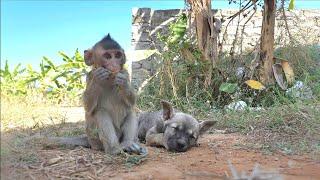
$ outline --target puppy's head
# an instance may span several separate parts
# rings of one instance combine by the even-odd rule
[[[163,117],[165,121],[164,124],[164,145],[169,151],[182,152],[187,151],[190,147],[196,146],[199,135],[203,134],[205,132],[217,122],[215,121],[204,121],[200,123],[194,118],[190,115],[181,112],[175,113],[170,103],[162,100]]]

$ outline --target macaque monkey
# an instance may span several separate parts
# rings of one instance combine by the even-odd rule
[[[123,67],[126,61],[126,59],[124,51],[118,43],[108,35],[98,42],[90,49],[84,51],[84,59],[87,66],[92,66],[92,69],[87,76],[86,88],[83,97],[84,107],[85,111],[86,131],[88,141],[92,149],[99,150],[103,150],[107,153],[112,154],[117,154],[123,150],[130,153],[145,154],[147,150],[136,143],[137,120],[134,112],[133,111],[136,99],[134,92],[130,85],[128,72]]]

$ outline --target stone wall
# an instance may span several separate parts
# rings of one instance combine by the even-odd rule
[[[167,25],[174,20],[182,10],[177,9],[167,10],[153,10],[149,8],[132,8],[132,35],[131,44],[133,49],[137,50],[160,49],[164,46],[157,40],[156,35],[159,32],[164,34],[167,30]],[[235,52],[239,53],[248,49],[252,49],[257,43],[260,37],[262,20],[262,15],[261,11],[255,13],[249,21],[248,18],[252,15],[250,14],[245,17],[235,18],[229,23],[229,17],[237,12],[237,10],[224,10],[213,10],[215,17],[223,20],[221,32],[219,35],[219,41],[222,46],[223,51],[229,51],[233,44],[237,44]],[[287,22],[291,35],[302,44],[320,44],[320,10],[297,10],[289,12],[290,11],[285,12]],[[154,55],[145,59],[137,61],[133,60],[132,65],[132,82],[134,87],[138,89],[144,81],[153,75],[160,58]],[[288,42],[288,34],[285,25],[284,16],[279,12],[276,17],[275,39],[278,47]],[[243,39],[242,43],[239,39]]]

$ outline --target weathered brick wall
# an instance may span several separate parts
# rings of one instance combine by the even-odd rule
[[[156,36],[157,32],[163,32],[167,31],[167,23],[177,17],[181,10],[177,9],[169,10],[153,10],[149,8],[133,8],[132,13],[132,37],[131,44],[134,50],[160,49],[163,45],[157,40]],[[238,16],[229,24],[226,33],[225,32],[226,26],[229,21],[227,18],[237,12],[237,10],[213,10],[215,17],[226,20],[222,24],[221,32],[219,35],[219,41],[222,42],[223,36],[225,33],[225,41],[223,43],[223,51],[229,51],[235,38],[237,40],[235,43],[240,45],[241,33],[243,28],[243,36],[242,49],[244,50],[253,48],[260,37],[262,20],[262,14],[260,11],[255,13],[253,17],[245,24],[250,14],[245,18],[240,21],[238,27]],[[294,10],[296,11],[286,12],[286,18],[291,33],[301,44],[320,44],[320,10]],[[135,88],[138,88],[142,82],[151,76],[155,73],[155,69],[159,61],[155,55],[146,59],[132,62],[132,82]],[[276,27],[275,34],[276,44],[280,46],[288,42],[288,36],[285,27],[284,19],[281,12],[276,15]],[[240,46],[237,46],[236,52],[240,53]]]

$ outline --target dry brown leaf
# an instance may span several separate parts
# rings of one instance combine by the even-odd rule
[[[284,90],[288,89],[287,88],[287,84],[284,80],[283,71],[281,64],[277,63],[272,66],[274,76],[278,85]]]
[[[292,84],[294,80],[294,74],[293,70],[288,61],[284,60],[281,60],[281,65],[283,70],[288,84]]]

